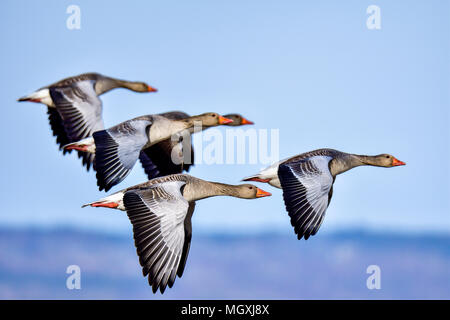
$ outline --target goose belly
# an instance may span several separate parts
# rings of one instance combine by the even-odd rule
[[[282,189],[281,188],[281,184],[279,179],[277,175],[277,177],[272,179],[268,182],[271,186],[278,188]]]
[[[154,116],[154,121],[152,125],[150,126],[148,134],[149,140],[148,144],[145,146],[148,147],[171,137],[172,131],[172,121],[160,116]]]

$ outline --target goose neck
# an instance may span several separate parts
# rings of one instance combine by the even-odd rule
[[[184,197],[189,201],[194,201],[216,196],[229,196],[238,197],[239,195],[235,187],[235,186],[219,183],[206,181],[198,179],[187,184],[184,190]]]

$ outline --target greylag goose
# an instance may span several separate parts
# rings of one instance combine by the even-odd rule
[[[144,168],[149,180],[154,178],[171,174],[180,173],[184,171],[188,172],[191,166],[194,165],[194,153],[192,145],[190,142],[190,159],[189,163],[182,161],[183,157],[182,143],[178,141],[170,139],[168,139],[142,150],[139,158]],[[239,114],[225,114],[225,118],[233,120],[233,122],[225,124],[227,126],[233,126],[250,125],[255,123],[248,120]],[[174,111],[161,114],[172,120],[178,120],[188,118],[189,115],[181,111]],[[177,164],[173,162],[172,157],[174,153],[178,153],[180,160]],[[190,132],[193,133],[193,129],[192,127]],[[150,162],[154,165],[149,165]]]
[[[203,113],[205,114],[190,117],[179,120],[173,120],[163,115],[147,115],[128,120],[108,129],[94,132],[93,136],[64,146],[65,149],[72,149],[83,152],[95,154],[94,163],[99,191],[103,190],[107,191],[113,186],[121,182],[129,173],[134,166],[139,157],[141,151],[182,131],[191,128],[198,122],[203,123],[202,127],[208,127],[230,123],[233,121],[215,113]],[[143,163],[146,170],[150,170],[155,166],[152,162]]]
[[[388,154],[383,154],[372,156],[350,154],[331,149],[319,149],[292,157],[275,163],[257,174],[243,179],[245,181],[255,181],[267,183],[283,190],[283,198],[293,226],[299,240],[303,237],[307,239],[312,235],[316,234],[322,223],[333,192],[333,184],[337,175],[358,166],[368,165],[382,167],[392,167],[405,165],[405,163]]]
[[[50,85],[42,88],[28,95],[18,99],[19,102],[27,101],[46,104],[48,108],[48,115],[51,128],[58,143],[64,154],[72,150],[63,149],[64,145],[75,142],[90,136],[96,131],[104,129],[102,117],[102,103],[98,96],[115,88],[125,88],[137,92],[154,92],[158,90],[142,82],[134,82],[126,81],[104,76],[97,73],[86,73],[76,76],[67,78]],[[93,159],[93,155],[84,153],[78,153],[87,169],[89,171]]]
[[[196,201],[215,196],[229,196],[246,199],[252,199],[272,195],[250,184],[236,185],[230,185],[202,180],[186,174],[175,174],[154,179],[144,183],[122,190],[100,200],[83,206],[102,207],[125,210],[133,226],[135,244],[144,276],[148,276],[148,281],[154,293],[159,289],[163,294],[167,285],[171,288],[177,276],[182,277],[189,251],[192,233],[192,227],[191,220]]]

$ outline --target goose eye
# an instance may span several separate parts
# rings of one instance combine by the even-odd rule
[[[388,156],[386,156],[386,158],[391,158]]]

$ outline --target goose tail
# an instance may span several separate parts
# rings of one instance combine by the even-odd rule
[[[47,89],[42,89],[25,96],[21,97],[16,101],[21,102],[26,102],[26,101],[30,102],[41,103],[45,104],[49,106],[54,106],[52,99],[51,100],[49,89],[45,88]]]
[[[256,182],[267,183],[277,188],[281,188],[281,186],[279,182],[278,173],[279,162],[276,162],[269,167],[264,169],[258,173],[244,178],[242,181],[249,181]]]
[[[95,153],[95,142],[93,138],[92,137],[88,137],[79,141],[64,145],[63,148],[65,150],[75,150],[83,152],[94,153]]]
[[[254,175],[247,177],[241,180],[244,181],[249,181],[260,182],[267,183],[271,180],[267,178],[263,178],[259,175],[261,174],[257,174],[255,175]]]
[[[89,203],[82,205],[82,208],[90,206],[93,207],[101,207],[115,209],[121,210],[125,210],[123,203],[123,197],[124,193],[122,192],[118,192],[116,193],[111,195],[94,202]]]

